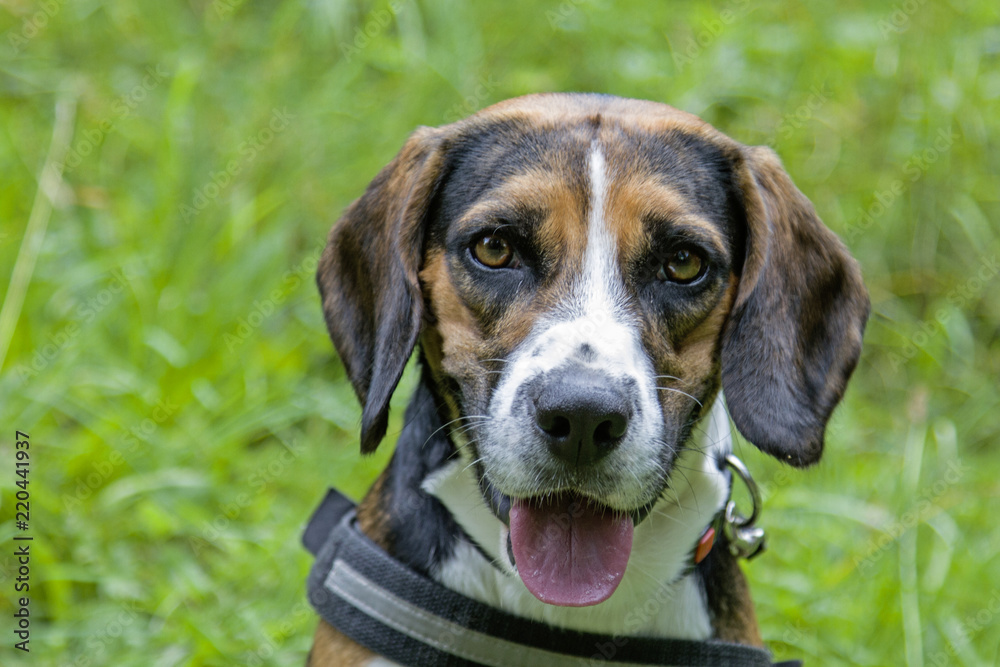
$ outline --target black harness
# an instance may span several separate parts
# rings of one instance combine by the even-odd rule
[[[401,665],[416,667],[577,667],[594,665],[695,667],[724,665],[731,667],[772,667],[771,655],[764,649],[715,641],[699,641],[606,635],[565,630],[517,617],[464,596],[416,572],[386,553],[359,530],[356,523],[354,502],[331,488],[309,521],[302,542],[316,558],[308,579],[309,600],[323,619],[352,640]],[[796,661],[779,664],[788,667],[801,664]]]

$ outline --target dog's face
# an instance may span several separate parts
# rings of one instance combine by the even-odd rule
[[[733,420],[751,443],[796,466],[819,459],[825,425],[857,360],[869,304],[856,265],[792,184],[771,151],[743,147],[694,117],[660,104],[589,95],[542,95],[510,100],[450,126],[419,130],[334,229],[318,275],[330,332],[364,407],[361,449],[371,452],[384,435],[389,398],[418,340],[456,443],[478,472],[483,499],[510,528],[513,555],[528,588],[540,598],[560,604],[590,604],[598,584],[627,559],[632,530],[676,477],[674,463],[702,413],[723,384]],[[551,535],[548,516],[573,516],[577,537],[588,534],[601,548],[588,555],[596,566],[566,575],[583,583],[552,584],[554,566],[546,553],[581,546]],[[535,582],[521,565],[527,561],[543,573]]]
[[[455,381],[453,418],[460,415],[473,457],[479,461],[484,486],[505,497],[535,497],[570,490],[618,511],[637,513],[651,504],[667,484],[672,461],[704,403],[711,400],[718,386],[718,340],[734,294],[733,262],[743,240],[735,218],[736,192],[725,180],[724,157],[717,147],[682,133],[656,132],[603,118],[573,124],[496,121],[471,137],[456,156],[451,177],[441,185],[440,205],[431,224],[421,279],[435,326],[425,328],[424,347],[441,377]]]

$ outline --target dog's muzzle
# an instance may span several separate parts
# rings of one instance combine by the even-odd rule
[[[629,512],[616,511],[580,492],[571,480],[588,479],[597,474],[604,460],[619,446],[629,431],[636,401],[629,383],[591,366],[570,362],[533,378],[521,385],[523,416],[530,425],[535,447],[545,451],[553,488],[532,497],[508,499],[491,489],[494,507],[509,526],[508,552],[524,584],[540,601],[563,606],[586,606],[602,602],[614,592],[623,576],[630,555],[636,518]]]

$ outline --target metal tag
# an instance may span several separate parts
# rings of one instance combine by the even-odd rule
[[[766,536],[763,528],[754,525],[760,514],[762,504],[759,490],[744,463],[734,455],[730,454],[726,456],[726,462],[734,471],[747,487],[752,501],[752,509],[750,517],[746,517],[737,511],[735,501],[730,500],[726,506],[723,524],[723,530],[729,544],[730,551],[734,556],[750,560],[766,550]]]

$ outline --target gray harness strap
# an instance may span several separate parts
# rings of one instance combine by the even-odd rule
[[[387,554],[356,527],[353,502],[331,488],[307,526],[302,542],[317,558],[308,578],[309,599],[319,614],[342,633],[375,652],[402,665],[417,667],[579,667],[589,665],[698,667],[724,665],[732,667],[772,667],[770,656],[764,649],[713,641],[696,641],[614,636],[563,630],[511,615],[459,594],[414,571]]]

